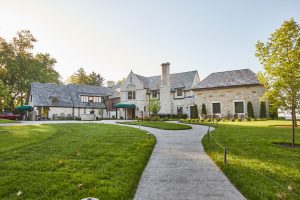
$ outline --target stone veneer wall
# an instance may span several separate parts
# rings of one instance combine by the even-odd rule
[[[252,101],[255,116],[259,118],[260,110],[260,102],[263,101],[262,98],[265,88],[262,86],[243,86],[241,87],[236,87],[215,89],[205,90],[199,90],[195,91],[195,101],[198,106],[199,113],[201,110],[202,104],[203,102],[206,106],[208,116],[212,114],[212,102],[221,102],[221,115],[226,115],[228,112],[233,115],[234,113],[234,100],[242,100],[245,102],[244,105],[245,112],[247,112],[247,105],[248,101]],[[268,112],[268,103],[267,106],[267,114]]]

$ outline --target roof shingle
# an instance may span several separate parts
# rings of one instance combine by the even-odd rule
[[[240,69],[242,70],[237,70],[227,71],[212,73],[195,86],[195,87],[192,88],[196,90],[199,89],[207,89],[211,88],[230,87],[236,86],[253,85],[260,85],[260,82],[259,82],[255,73],[249,69]]]

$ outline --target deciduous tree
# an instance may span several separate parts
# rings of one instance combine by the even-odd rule
[[[295,128],[297,124],[296,119],[296,109],[299,109],[300,103],[300,26],[293,18],[288,21],[284,21],[280,28],[277,29],[270,37],[266,43],[258,41],[256,45],[256,55],[264,68],[264,72],[259,72],[258,77],[259,81],[264,85],[267,90],[265,94],[269,101],[273,103],[275,107],[279,107],[285,110],[290,110],[292,117],[292,144],[294,147],[295,137]]]
[[[33,36],[29,30],[22,30],[17,32],[16,36],[9,42],[7,42],[3,39],[0,40],[0,79],[3,83],[7,91],[10,96],[9,101],[7,104],[10,110],[14,109],[16,104],[23,104],[27,98],[28,93],[32,82],[43,82],[58,83],[60,77],[58,73],[54,69],[54,65],[57,61],[48,54],[33,54],[32,51],[34,47],[34,43],[38,40]]]
[[[149,112],[153,115],[157,115],[157,114],[160,110],[161,109],[160,102],[157,98],[151,98],[149,104]]]

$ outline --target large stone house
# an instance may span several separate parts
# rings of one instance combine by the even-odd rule
[[[29,100],[29,104],[34,108],[33,114],[33,118],[51,119],[68,118],[72,118],[76,117],[84,119],[90,119],[89,117],[93,116],[95,118],[102,118],[113,117],[117,115],[116,110],[112,105],[119,102],[119,95],[117,86],[111,85],[108,87],[97,86],[81,85],[70,84],[66,85],[59,84],[43,83],[32,83],[30,93]]]
[[[136,117],[141,117],[149,115],[149,101],[151,98],[155,98],[159,99],[161,107],[159,114],[187,114],[189,117],[195,103],[194,100],[194,93],[191,89],[199,83],[200,79],[197,71],[193,71],[178,73],[170,74],[170,63],[163,63],[161,66],[161,75],[147,77],[136,74],[131,71],[120,88],[120,107],[122,111],[121,115],[128,119],[133,119]]]
[[[247,104],[249,101],[252,102],[255,116],[259,118],[260,108],[260,102],[264,100],[262,100],[263,93],[265,92],[265,88],[260,84],[257,78],[256,74],[249,69],[242,69],[238,70],[219,72],[213,73],[204,79],[193,88],[195,95],[195,101],[198,107],[201,108],[202,104],[205,104],[207,111],[207,115],[216,115],[229,116],[238,115],[247,117]],[[268,105],[267,107],[267,114],[268,112]]]
[[[161,75],[147,77],[136,74],[131,71],[125,80],[121,85],[116,85],[112,82],[108,82],[108,87],[97,86],[77,85],[64,85],[44,83],[32,83],[29,99],[29,105],[33,106],[36,116],[53,119],[60,117],[76,117],[84,119],[90,114],[94,113],[93,117],[103,118],[134,119],[137,117],[141,118],[150,115],[149,110],[150,98],[156,98],[160,101],[161,108],[159,112],[160,115],[171,115],[184,114],[190,117],[193,110],[197,107],[200,113],[202,104],[206,105],[207,115],[231,116],[235,115],[247,116],[247,104],[250,100],[253,105],[255,117],[259,117],[260,109],[260,104],[265,89],[259,82],[255,73],[248,69],[219,72],[213,73],[201,81],[197,71],[192,71],[170,74],[170,63],[163,63],[161,66]]]

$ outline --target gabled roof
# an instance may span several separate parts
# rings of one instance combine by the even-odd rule
[[[188,71],[190,72],[186,72],[170,74],[170,78],[171,90],[176,90],[174,89],[181,88],[186,90],[190,90],[192,88],[194,79],[197,74],[197,71]],[[161,82],[161,75],[156,76],[146,77],[136,74],[135,74],[140,81],[144,84],[144,88],[146,88],[150,90],[158,90]]]
[[[33,102],[32,103],[33,106],[46,106],[69,107],[94,107],[103,106],[103,103],[89,103],[91,104],[80,102],[80,95],[103,96],[109,96],[113,95],[114,91],[112,88],[103,87],[101,86],[79,85],[71,84],[67,85],[47,83],[31,83],[31,93]],[[52,98],[56,98],[57,100],[53,102]]]
[[[236,86],[255,85],[260,85],[260,83],[257,78],[257,76],[254,72],[249,69],[243,69],[239,70],[236,70],[219,72],[213,73],[208,76],[198,84],[192,88],[196,90],[199,89],[207,89],[213,88],[232,87]]]

